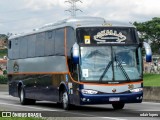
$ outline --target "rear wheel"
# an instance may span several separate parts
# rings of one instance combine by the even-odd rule
[[[115,110],[122,109],[123,109],[125,104],[123,103],[113,103],[112,106]]]
[[[35,100],[31,99],[29,99],[25,98],[25,91],[23,87],[21,87],[20,90],[19,99],[20,97],[20,103],[23,105],[31,104],[35,104]]]

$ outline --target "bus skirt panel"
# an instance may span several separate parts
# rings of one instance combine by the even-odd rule
[[[93,95],[85,94],[80,94],[80,105],[95,104],[105,104],[120,103],[141,103],[143,98],[143,92],[140,92],[136,93],[131,93],[115,94],[99,94],[95,95],[97,94]]]

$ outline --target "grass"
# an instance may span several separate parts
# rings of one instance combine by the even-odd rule
[[[144,79],[143,77],[144,82],[144,86],[158,87],[160,87],[160,74],[144,74]]]
[[[0,52],[0,57],[6,56],[7,54],[7,49],[1,49]]]

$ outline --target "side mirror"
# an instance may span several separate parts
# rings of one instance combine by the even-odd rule
[[[74,64],[79,64],[79,45],[76,43],[75,43],[72,48],[72,55],[73,53],[72,59]]]
[[[152,53],[151,48],[149,44],[145,42],[143,42],[143,45],[145,49],[146,55],[146,62],[152,62]]]

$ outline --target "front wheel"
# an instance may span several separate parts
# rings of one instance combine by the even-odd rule
[[[123,103],[113,103],[112,106],[115,110],[122,109],[123,109],[125,104]]]
[[[69,101],[69,99],[67,91],[63,91],[65,92],[62,92],[62,104],[64,109],[67,110],[68,110],[70,106]]]

